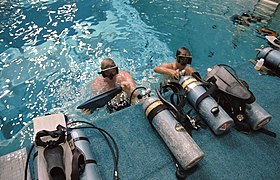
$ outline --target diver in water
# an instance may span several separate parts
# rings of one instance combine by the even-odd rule
[[[167,80],[172,81],[176,81],[178,82],[180,76],[189,75],[191,75],[195,70],[194,68],[188,65],[189,63],[190,65],[192,61],[192,57],[190,53],[189,49],[185,48],[186,47],[182,47],[177,50],[175,60],[176,58],[176,62],[170,63],[164,63],[160,65],[155,67],[154,70],[157,73],[164,75]]]
[[[114,88],[118,86],[122,87],[122,92],[120,93],[111,100],[107,105],[109,112],[112,112],[120,110],[126,107],[130,106],[129,101],[130,96],[132,96],[132,99],[131,104],[135,104],[139,102],[138,98],[137,97],[137,91],[134,91],[136,87],[136,85],[131,75],[127,72],[120,70],[119,70],[114,61],[110,58],[106,58],[102,60],[101,65],[101,71],[97,73],[102,75],[95,78],[92,82],[91,87],[93,91],[94,94],[97,95],[107,91]],[[87,114],[91,114],[91,110],[87,109],[83,109],[82,111]],[[132,91],[134,93],[131,95]]]
[[[238,14],[233,15],[230,19],[231,19],[232,22],[233,20],[234,25],[237,25],[237,27],[241,28],[241,29],[245,27],[249,27],[251,23],[255,23],[260,22],[262,21],[260,17],[258,17],[251,15],[247,13],[242,13],[242,15],[236,15]]]

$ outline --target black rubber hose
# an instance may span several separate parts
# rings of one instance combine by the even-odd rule
[[[141,89],[141,88],[146,90],[148,88],[141,86],[140,87],[136,87],[132,92],[130,96],[129,103],[131,106],[132,97],[135,91],[139,89]]]
[[[32,151],[34,147],[34,144],[32,144],[31,148],[28,153],[27,159],[26,160],[25,169],[24,176],[24,180],[27,180],[27,174],[29,161],[31,154]]]

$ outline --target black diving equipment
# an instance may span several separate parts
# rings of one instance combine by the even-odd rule
[[[172,111],[169,111],[169,107],[163,101],[156,97],[149,97],[144,100],[143,105],[143,109],[147,118],[152,126],[162,138],[169,149],[178,163],[179,163],[183,170],[187,170],[195,165],[204,157],[204,153],[202,151],[183,126],[176,120]]]
[[[104,106],[118,94],[122,92],[122,88],[119,86],[116,87],[110,90],[95,96],[86,101],[77,107],[77,109],[85,109],[83,108],[90,109],[92,111],[93,111],[98,108],[100,108]]]
[[[262,107],[255,102],[255,97],[249,89],[248,84],[243,80],[239,79],[236,73],[233,68],[227,65],[221,64],[208,69],[208,72],[204,79],[206,81],[215,86],[216,88],[211,94],[217,101],[233,119],[235,124],[235,128],[241,132],[248,133],[253,130],[257,130],[260,129],[272,119],[271,115],[265,111]],[[224,67],[230,68],[234,72],[232,73]],[[210,88],[211,86],[207,87]]]
[[[208,125],[215,134],[221,134],[227,131],[232,126],[233,122],[232,118],[228,115],[225,111],[216,101],[206,90],[202,82],[191,76],[182,76],[179,82],[183,88],[184,88],[187,93],[187,97],[188,101],[189,102]]]
[[[94,158],[90,148],[90,142],[88,138],[87,138],[82,130],[78,129],[72,129],[71,132],[71,142],[72,140],[76,149],[72,150],[73,154],[72,163],[72,167],[79,166],[75,168],[72,168],[71,179],[77,179],[77,176],[81,180],[97,180],[102,179],[98,170],[96,161]],[[73,170],[76,169],[76,171]],[[78,170],[81,169],[83,170]]]
[[[67,117],[62,114],[53,114],[39,117],[33,119],[34,129],[34,144],[36,147],[37,152],[34,153],[34,179],[55,180],[75,179],[76,180],[87,180],[89,179],[98,180],[102,179],[97,168],[95,159],[94,159],[90,150],[89,144],[89,140],[79,128],[84,128],[80,127],[65,128],[66,126]],[[91,128],[99,129],[93,125]],[[83,123],[85,121],[79,121],[79,123]],[[26,163],[28,166],[28,158]],[[72,122],[68,124],[75,123]]]
[[[188,133],[192,136],[192,130],[197,130],[201,127],[206,128],[205,124],[202,124],[197,118],[189,116],[192,110],[191,108],[186,114],[185,110],[186,110],[185,106],[187,102],[187,96],[186,92],[181,85],[176,82],[167,82],[164,86],[161,82],[160,90],[159,92],[156,88],[156,92],[161,101],[165,104],[172,113],[177,121],[186,129]],[[166,92],[170,91],[171,90],[172,92],[170,95],[170,102],[165,99],[164,97]]]
[[[114,76],[118,74],[119,72],[118,67],[116,66],[112,67],[110,67],[102,70],[99,72],[97,73],[100,74],[105,78],[107,77],[112,80]]]
[[[260,51],[257,54],[257,58],[258,60],[262,59],[264,60],[263,65],[264,66],[270,70],[271,70],[273,74],[279,77],[280,77],[280,51],[272,48],[270,47],[264,47],[266,48],[258,49]]]
[[[58,145],[57,146],[51,147],[46,147],[44,150],[44,157],[46,160],[47,167],[47,171],[51,180],[66,180],[65,169],[64,160],[63,162],[64,152],[62,146]]]
[[[176,58],[177,62],[183,66],[187,66],[185,65],[190,64],[192,63],[192,56],[176,56]]]
[[[66,133],[66,128],[59,124],[56,128],[56,130],[52,131],[42,130],[36,133],[35,140],[34,144],[38,147],[43,147],[44,149],[43,153],[44,155],[44,159],[46,160],[47,168],[47,172],[50,180],[64,180],[66,179],[65,170],[64,160],[63,159],[64,155],[64,151],[61,145],[59,144],[65,143]],[[45,137],[47,136],[51,137],[51,139],[47,141],[43,141],[44,137]]]

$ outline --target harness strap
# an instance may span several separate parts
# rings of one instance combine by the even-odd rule
[[[35,137],[35,143],[37,146],[46,147],[53,147],[58,145],[64,142],[65,142],[66,137],[65,139],[66,128],[59,124],[56,128],[56,130],[52,131],[42,130],[38,132],[37,133]],[[53,138],[59,138],[56,140],[51,140],[44,142],[41,138],[46,136],[51,136]]]
[[[256,131],[261,132],[269,136],[276,138],[277,135],[275,135],[277,134],[264,128],[261,128]]]
[[[196,100],[194,108],[197,110],[198,110],[198,106],[201,102],[201,101],[207,97],[209,97],[213,92],[217,90],[217,86],[215,85],[211,85],[210,88],[207,89],[205,93],[204,93]]]
[[[168,87],[169,88],[173,91],[173,94],[171,94],[170,99],[171,103],[176,106],[177,109],[180,110],[184,107],[187,101],[186,97],[186,93],[180,84],[173,82],[168,82],[166,85],[162,86],[161,87],[160,92],[166,92]],[[175,103],[175,97],[174,97],[176,95],[177,100]]]
[[[235,129],[243,133],[248,134],[252,131],[250,127],[247,123],[238,121],[239,120],[236,120],[234,121],[235,125]]]
[[[184,125],[185,128],[187,132],[191,135],[192,135],[191,130],[192,125],[191,124],[189,121],[190,121],[183,113],[182,115],[182,111],[179,111],[176,106],[164,99],[157,88],[155,90],[160,100],[166,105],[167,109],[171,111],[173,116],[174,116],[175,119],[183,125]],[[185,122],[183,120],[187,121],[187,123],[183,123]]]
[[[80,180],[80,174],[84,171],[86,162],[85,159],[84,155],[79,148],[76,147],[72,152],[73,153],[72,162],[72,166],[71,179],[74,180]]]

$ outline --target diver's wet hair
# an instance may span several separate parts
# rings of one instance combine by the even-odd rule
[[[101,71],[97,73],[100,74],[105,78],[108,78],[112,80],[114,77],[114,76],[118,74],[119,72],[118,68],[115,63],[111,58],[105,58],[101,63]]]
[[[101,69],[104,69],[116,66],[115,62],[110,58],[106,58],[102,60],[104,61],[101,62]]]
[[[189,49],[186,48],[186,47],[183,47],[179,48],[176,52],[176,57],[181,54],[186,54],[190,56],[190,53]]]

